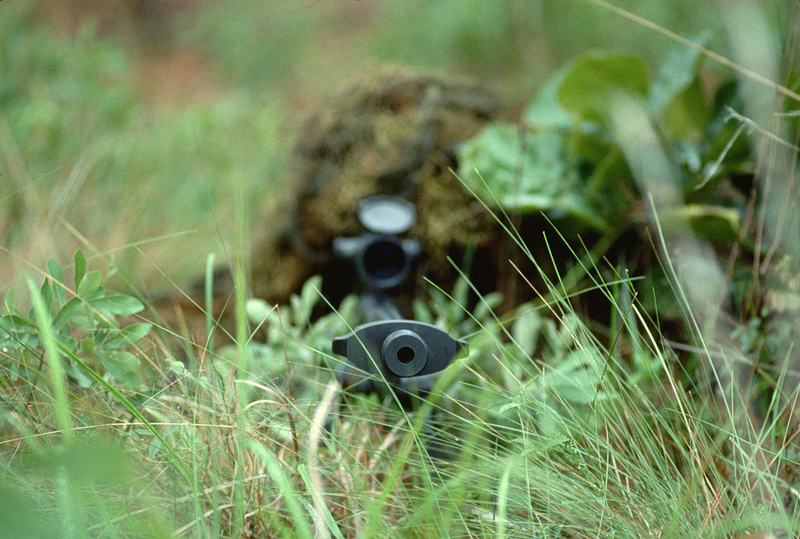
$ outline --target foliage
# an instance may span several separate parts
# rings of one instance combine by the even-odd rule
[[[759,245],[754,230],[745,227],[746,203],[760,204],[747,190],[753,183],[752,156],[747,137],[740,137],[744,123],[736,81],[716,81],[712,87],[700,68],[702,57],[695,49],[678,48],[667,57],[652,82],[642,59],[628,54],[595,52],[580,56],[554,75],[527,109],[521,123],[492,125],[461,149],[460,174],[465,184],[497,211],[515,215],[544,214],[568,242],[575,237],[630,240],[632,230],[647,244],[660,235],[659,248],[669,250],[662,237],[696,237],[715,246],[724,257],[733,249],[741,256],[725,260],[735,271],[745,273]],[[591,467],[582,448],[589,428],[606,433],[623,431],[628,438],[611,451],[618,464],[637,442],[648,448],[647,436],[673,438],[696,417],[714,423],[715,413],[696,408],[698,402],[675,393],[675,377],[704,392],[707,384],[697,378],[703,368],[686,359],[674,374],[663,359],[667,352],[651,338],[649,315],[663,323],[675,318],[688,322],[677,338],[716,346],[715,339],[740,341],[743,353],[737,360],[781,374],[758,374],[754,384],[719,397],[729,411],[752,406],[748,399],[755,397],[761,413],[784,415],[798,393],[783,384],[792,354],[782,343],[795,340],[790,329],[796,315],[770,315],[778,302],[794,314],[791,287],[796,271],[786,258],[762,302],[767,308],[759,312],[746,305],[742,324],[730,335],[706,334],[692,322],[704,318],[685,291],[704,277],[706,290],[718,286],[710,274],[695,274],[694,283],[681,280],[674,272],[617,254],[621,263],[637,265],[642,279],[623,278],[622,295],[606,295],[619,326],[605,346],[575,318],[556,284],[547,284],[556,304],[546,302],[568,336],[561,346],[539,347],[535,352],[546,358],[538,375],[530,368],[537,360],[524,361],[514,334],[508,334],[513,349],[504,351],[504,372],[481,371],[471,384],[505,378],[478,402],[495,403],[486,409],[495,433],[509,444],[509,455],[546,454],[539,468],[537,457],[509,458],[509,467],[529,469],[523,480],[505,468],[503,495],[523,513],[537,506],[537,495],[549,497],[552,487],[569,499],[570,481],[557,477],[558,488],[548,482],[553,460],[574,471],[577,483],[591,489]],[[754,458],[749,452],[717,442],[728,432],[744,439],[749,437],[733,417],[719,430],[704,424],[698,432],[704,446],[716,445],[726,461],[725,473]],[[649,473],[656,491],[659,472],[676,479],[695,466],[682,447],[668,466],[651,461],[651,468],[636,475],[644,482]],[[701,523],[682,528],[682,515],[664,513],[650,517],[661,521],[659,535],[687,534]],[[752,281],[733,281],[720,297],[733,296],[738,305],[753,300]],[[619,278],[619,271],[585,266],[586,278],[605,291],[608,278]],[[582,509],[560,500],[567,513],[549,522],[555,527],[567,519],[579,529]],[[629,420],[618,416],[619,405],[651,410],[653,423],[643,417]],[[700,492],[685,482],[678,497],[690,503],[701,503]],[[680,418],[658,404],[662,398],[679,401]],[[701,357],[718,376],[726,371],[721,360]],[[512,234],[546,283],[548,278],[522,242]],[[634,521],[617,530],[610,524],[603,537],[638,527]],[[524,314],[531,318],[531,327],[541,328],[536,307]],[[791,527],[783,514],[764,526]],[[684,264],[718,263],[690,254]],[[645,518],[635,535],[653,534]],[[629,349],[629,355],[606,351],[609,344]],[[540,490],[531,478],[543,475],[548,486]],[[761,441],[781,434],[760,431],[754,436]],[[725,475],[702,474],[713,483],[726,480]],[[740,292],[742,285],[751,291],[746,301]],[[540,524],[547,504],[535,513]],[[591,451],[605,452],[595,439]],[[617,253],[626,253],[626,245],[617,243]],[[641,225],[653,226],[649,239]],[[751,484],[751,488],[771,490],[771,486]],[[519,487],[517,500],[508,492]],[[654,402],[638,401],[645,394]]]
[[[262,89],[286,80],[300,61],[304,52],[310,45],[309,40],[302,38],[314,32],[317,26],[313,12],[298,11],[299,7],[286,6],[279,3],[256,3],[238,0],[228,4],[213,4],[201,13],[193,28],[184,39],[202,50],[209,52],[225,73],[255,88]]]
[[[337,310],[313,319],[312,314],[322,301],[321,291],[321,278],[313,277],[305,283],[300,293],[292,296],[288,305],[270,307],[261,299],[249,299],[246,307],[250,324],[255,328],[254,336],[263,336],[263,340],[259,338],[248,341],[247,350],[249,357],[249,375],[253,380],[279,379],[286,383],[287,377],[291,382],[290,390],[294,399],[305,404],[315,402],[320,396],[318,391],[337,369],[337,365],[325,351],[329,349],[332,336],[345,334],[351,330],[351,325],[357,318],[357,299],[351,296],[345,299]],[[222,349],[221,356],[230,358],[236,352],[233,346]]]
[[[167,262],[186,278],[204,257],[200,249],[222,249],[233,233],[228,215],[233,214],[236,197],[229,195],[241,188],[253,215],[260,213],[264,201],[277,191],[284,147],[279,129],[285,113],[283,104],[259,93],[227,92],[210,100],[193,100],[177,108],[154,103],[153,88],[143,87],[141,58],[110,37],[90,17],[82,20],[74,34],[60,33],[46,23],[41,4],[6,0],[0,10],[0,118],[0,242],[18,258],[43,266],[48,258],[63,259],[90,243],[98,253],[114,250],[119,263],[115,286],[143,281],[150,287],[162,274],[152,266]],[[0,266],[0,278],[17,287],[24,283],[12,281],[11,263]],[[132,246],[142,248],[145,258]]]
[[[105,275],[99,270],[86,271],[86,259],[79,249],[74,256],[74,278],[72,284],[67,284],[62,267],[52,258],[48,263],[49,276],[41,287],[40,292],[45,307],[52,317],[51,323],[54,335],[60,348],[69,352],[71,356],[81,358],[80,362],[68,361],[66,372],[80,387],[87,388],[92,384],[92,380],[85,370],[85,365],[92,365],[96,371],[107,373],[109,377],[132,389],[140,389],[141,382],[138,372],[141,366],[139,358],[128,350],[135,347],[151,330],[152,324],[143,322],[122,325],[117,317],[131,317],[144,309],[144,304],[130,295],[109,293],[104,286],[106,280],[116,271],[113,265]],[[16,384],[21,377],[33,384],[41,374],[44,340],[42,329],[32,309],[26,317],[15,308],[16,291],[12,288],[4,295],[4,309],[6,314],[0,317],[0,348],[2,352],[2,371],[7,384]]]
[[[669,55],[654,81],[650,83],[645,64],[638,57],[614,53],[590,53],[575,60],[557,72],[528,107],[522,125],[502,124],[491,126],[461,149],[460,173],[470,186],[489,200],[493,199],[509,212],[522,215],[542,212],[569,229],[617,234],[644,221],[641,188],[629,171],[611,119],[615,102],[632,99],[645,102],[675,162],[681,165],[682,177],[681,193],[685,196],[686,205],[670,209],[663,222],[665,226],[687,223],[710,240],[720,243],[729,243],[738,239],[744,207],[738,198],[726,199],[721,192],[731,174],[748,169],[749,155],[742,140],[733,140],[734,147],[726,147],[726,141],[732,140],[732,129],[722,127],[728,115],[730,85],[721,84],[712,103],[708,101],[701,90],[699,53],[681,48]]]
[[[46,279],[41,287],[31,285],[31,310],[13,288],[3,289],[0,335],[0,537],[701,537],[791,536],[800,533],[800,457],[796,451],[798,391],[788,359],[796,338],[799,283],[796,259],[753,242],[744,215],[755,158],[737,82],[709,69],[695,49],[680,48],[654,63],[665,47],[623,19],[606,25],[612,14],[593,3],[500,2],[473,7],[450,0],[401,3],[211,4],[202,8],[197,28],[180,43],[200,45],[229,85],[210,100],[162,110],[140,100],[140,59],[99,24],[84,22],[72,36],[49,30],[34,2],[0,1],[0,163],[0,234],[8,282],[24,280],[15,263],[27,262]],[[544,285],[542,297],[500,315],[500,294],[479,295],[464,278],[449,291],[430,286],[413,304],[413,316],[469,340],[470,354],[445,369],[426,402],[410,415],[374,396],[348,395],[345,403],[326,399],[340,359],[328,353],[331,339],[361,322],[357,300],[349,297],[336,310],[324,302],[315,277],[285,307],[238,299],[238,342],[215,349],[203,343],[227,341],[210,312],[207,335],[158,325],[137,296],[110,291],[143,280],[141,262],[162,281],[181,264],[193,272],[215,242],[226,245],[227,215],[254,209],[271,194],[282,164],[284,107],[309,98],[296,92],[284,103],[262,85],[288,80],[302,63],[301,83],[347,55],[339,40],[353,27],[359,65],[366,54],[490,73],[533,84],[538,66],[558,61],[556,52],[605,43],[631,52],[589,53],[571,62],[542,87],[518,125],[494,125],[462,150],[462,178],[494,207],[528,216],[542,212],[555,224],[570,251],[577,233],[591,241],[640,235],[646,219],[644,190],[614,112],[617,101],[633,102],[653,128],[677,180],[677,204],[658,214],[661,230],[688,225],[725,257],[733,244],[744,254],[732,264],[730,312],[740,317],[732,336],[756,385],[703,386],[694,365],[712,364],[720,354],[697,327],[671,332],[668,323],[692,312],[667,263],[654,256],[626,272],[631,257],[574,256],[568,261],[581,275],[546,273],[513,229],[507,233]],[[685,0],[637,6],[640,14],[706,28],[716,7]],[[430,424],[453,459],[435,463],[424,446]],[[76,252],[71,265],[58,264],[79,240],[95,257]],[[761,282],[751,255],[774,260]],[[182,239],[142,246],[166,232]],[[109,261],[105,273],[86,266],[99,258]],[[343,27],[338,35],[321,36],[325,24]],[[308,56],[323,42],[325,60]],[[602,322],[581,310],[586,299]],[[322,6],[339,17],[323,23]],[[355,69],[342,63],[342,79]]]

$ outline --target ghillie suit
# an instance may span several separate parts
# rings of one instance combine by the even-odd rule
[[[301,128],[292,158],[292,179],[290,198],[277,201],[270,215],[280,216],[263,227],[260,237],[255,240],[252,255],[253,295],[273,303],[285,302],[313,274],[322,274],[325,294],[334,301],[353,289],[353,270],[335,259],[331,246],[335,237],[356,235],[363,232],[357,218],[358,201],[374,195],[394,195],[412,202],[416,206],[417,220],[409,235],[419,240],[422,248],[418,272],[437,282],[452,281],[455,274],[447,259],[448,255],[460,264],[467,252],[475,253],[472,267],[485,265],[484,275],[495,263],[479,253],[493,235],[495,224],[477,200],[466,191],[451,170],[457,169],[456,146],[474,135],[489,121],[498,119],[504,110],[496,96],[475,82],[397,68],[386,68],[368,74],[339,96],[322,106]]]

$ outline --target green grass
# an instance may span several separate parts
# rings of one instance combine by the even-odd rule
[[[179,107],[152,107],[138,97],[136,45],[89,23],[67,37],[39,20],[37,5],[5,0],[0,6],[0,277],[0,537],[317,537],[542,537],[709,537],[800,536],[800,461],[795,364],[798,230],[783,204],[789,190],[765,195],[755,214],[754,262],[729,274],[765,272],[763,296],[746,287],[729,300],[742,314],[732,329],[713,316],[693,285],[709,275],[693,273],[718,263],[698,238],[676,243],[674,221],[657,198],[642,198],[657,210],[646,214],[655,260],[647,274],[628,273],[627,260],[603,258],[616,236],[586,247],[549,227],[542,238],[548,260],[538,259],[505,214],[495,215],[528,271],[521,277],[531,301],[501,314],[499,294],[480,297],[463,278],[449,291],[427,282],[425,297],[414,305],[415,316],[469,340],[470,353],[443,372],[425,406],[411,415],[374,396],[341,395],[331,380],[340,359],[329,354],[331,337],[347,333],[359,318],[352,296],[317,320],[310,313],[326,303],[314,278],[288,304],[277,308],[247,297],[248,240],[262,209],[284,181],[285,128],[297,103],[286,97],[325,63],[322,44],[334,42],[344,79],[367,57],[458,69],[509,71],[495,78],[519,92],[543,82],[527,72],[524,56],[542,42],[551,57],[530,60],[548,69],[576,50],[607,44],[609,31],[629,31],[619,48],[644,49],[646,62],[655,64],[663,38],[593,2],[572,2],[556,25],[541,21],[554,17],[551,4],[505,2],[473,12],[449,2],[376,3],[282,5],[262,28],[265,6],[245,3],[206,6],[179,43],[203,47],[223,85],[220,95]],[[179,327],[168,327],[135,296],[174,288],[206,270],[205,306],[212,304],[214,261],[234,266],[236,327],[230,339],[208,314],[205,340],[198,342]],[[641,143],[661,139],[661,124],[649,123],[629,104],[616,109],[609,131],[620,142],[600,176],[629,173],[642,191],[662,180],[677,185],[673,148]],[[641,14],[674,31],[693,2],[679,2],[674,11],[656,2]],[[434,412],[443,428],[436,439],[453,458],[434,463],[425,450],[425,418]],[[705,27],[736,29],[718,20],[715,6],[700,2],[685,36]],[[328,30],[358,12],[375,27],[346,22],[365,49]],[[277,34],[263,53],[243,47],[271,27]],[[766,163],[788,174],[793,148]],[[487,186],[486,211],[496,211],[497,184]],[[588,28],[580,39],[570,40],[569,20]],[[772,131],[764,124],[749,139],[762,144]],[[782,32],[768,11],[769,42]],[[601,324],[587,315],[587,303],[607,321]],[[718,51],[724,38],[716,35],[707,47]],[[429,16],[422,20],[410,10],[423,7]],[[422,37],[400,30],[414,24]]]

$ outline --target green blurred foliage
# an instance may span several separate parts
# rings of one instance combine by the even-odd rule
[[[151,241],[171,233],[181,235],[181,240],[160,240],[146,249],[149,255],[186,276],[194,274],[209,250],[223,251],[233,235],[233,219],[240,190],[251,214],[257,214],[265,201],[278,190],[283,165],[280,127],[286,115],[284,105],[247,92],[226,92],[213,101],[193,100],[177,109],[147,104],[139,58],[120,41],[101,36],[91,17],[83,21],[74,35],[58,32],[40,20],[42,8],[34,2],[4,1],[0,32],[5,37],[0,44],[0,162],[7,164],[0,187],[0,244],[35,263],[48,257],[66,258],[82,237],[100,251]],[[143,261],[133,248],[119,254],[121,273],[135,282],[151,262]],[[78,237],[62,223],[77,231]]]
[[[60,264],[84,236],[94,255],[120,249],[111,268],[136,282],[149,264],[195,276],[209,251],[227,248],[240,195],[253,215],[283,185],[291,107],[305,108],[373,62],[397,62],[476,74],[527,104],[520,124],[494,124],[462,149],[463,177],[478,191],[519,214],[544,213],[566,231],[610,235],[642,225],[640,195],[606,117],[614,95],[641,100],[680,175],[684,203],[661,216],[664,227],[687,225],[723,250],[738,239],[744,207],[716,190],[729,178],[752,173],[751,147],[726,112],[742,110],[736,82],[696,53],[588,1],[474,0],[207,2],[184,21],[174,45],[203,53],[212,96],[163,106],[151,101],[147,56],[154,52],[104,27],[88,14],[73,32],[52,28],[41,2],[2,0],[0,10],[0,245],[48,275],[41,290],[69,377],[71,415],[89,428],[119,419],[127,426],[106,425],[123,443],[111,444],[95,437],[53,442],[40,328],[11,290],[2,290],[0,428],[19,438],[5,447],[37,455],[22,463],[6,461],[0,467],[0,537],[58,537],[67,521],[88,536],[170,536],[132,477],[152,479],[163,509],[209,535],[226,535],[230,506],[258,520],[283,522],[286,507],[269,483],[253,483],[252,499],[237,473],[263,475],[263,463],[236,442],[246,438],[281,456],[298,498],[307,501],[305,456],[287,455],[298,422],[304,437],[321,389],[341,361],[326,354],[331,337],[359,320],[352,297],[335,313],[313,320],[311,314],[320,305],[319,282],[311,279],[280,313],[254,300],[246,308],[256,337],[240,349],[200,350],[189,367],[174,358],[149,357],[138,348],[151,334],[150,322],[128,324],[122,317],[143,311],[140,299],[108,291],[109,272],[90,270],[81,251],[70,266]],[[658,392],[669,370],[654,339],[652,350],[631,308],[640,306],[664,320],[680,317],[680,304],[662,267],[653,265],[635,286],[621,270],[611,302],[618,348],[606,351],[566,299],[547,314],[540,304],[527,304],[501,321],[492,313],[502,299],[493,293],[468,313],[469,283],[460,280],[451,295],[438,290],[414,305],[414,317],[470,338],[470,356],[454,363],[446,375],[459,375],[442,406],[481,434],[480,450],[465,453],[460,484],[444,484],[454,495],[421,483],[398,504],[404,527],[435,513],[430,507],[452,504],[454,520],[475,518],[470,496],[498,499],[497,448],[507,447],[519,487],[514,515],[507,521],[492,514],[484,536],[495,536],[497,523],[522,522],[529,537],[533,518],[550,517],[555,530],[576,518],[568,503],[592,508],[587,499],[601,500],[597,522],[578,522],[577,532],[597,533],[611,519],[620,531],[631,525],[625,499],[680,524],[657,522],[650,534],[683,526],[691,506],[695,532],[748,506],[748,488],[728,489],[728,478],[715,477],[718,440],[683,446],[709,429],[720,440],[733,438],[729,424],[684,425],[684,404],[696,404],[694,395]],[[775,287],[756,316],[732,335],[752,359],[767,364],[793,338],[789,320],[767,315],[798,311],[798,279],[792,261],[781,261]],[[720,52],[725,50],[714,2],[616,0],[618,5]],[[383,404],[364,398],[343,419],[370,430],[326,438],[331,465],[356,482],[362,465],[347,460],[375,433],[401,437]],[[359,521],[368,513],[385,450],[394,461],[393,446],[366,457],[365,501],[343,498],[342,521]],[[735,267],[732,288],[737,307],[753,301],[751,268]],[[536,515],[530,497],[573,471],[580,479],[565,491],[540,497],[549,505]],[[779,38],[786,25],[789,1],[764,0]],[[237,382],[253,382],[264,394],[235,410]],[[144,358],[161,361],[157,393],[151,395]],[[710,508],[692,480],[702,476],[720,496]],[[170,424],[163,429],[144,423],[144,414]],[[131,470],[127,451],[148,471]],[[247,353],[247,374],[234,366]],[[763,480],[775,480],[772,470],[758,470]],[[176,478],[183,465],[192,467],[192,475]],[[481,483],[485,491],[463,493]],[[734,472],[754,475],[747,465]],[[688,500],[677,507],[663,501]],[[596,48],[612,52],[582,54]]]
[[[544,213],[565,226],[564,231],[592,230],[603,233],[613,230],[615,234],[643,222],[639,188],[625,164],[608,116],[614,113],[614,103],[620,100],[637,100],[646,104],[676,162],[682,165],[683,183],[679,190],[685,194],[687,204],[679,208],[664,208],[663,225],[672,228],[681,224],[689,224],[708,240],[721,244],[737,241],[743,208],[732,201],[719,200],[717,188],[729,172],[741,170],[750,160],[749,153],[740,148],[722,153],[720,140],[731,140],[730,130],[717,128],[729,114],[726,108],[714,106],[700,89],[699,68],[701,57],[677,48],[667,59],[651,84],[646,65],[638,57],[624,54],[591,52],[576,59],[557,72],[528,107],[522,125],[498,124],[489,127],[461,148],[460,169],[462,177],[485,198],[516,214]]]
[[[371,45],[377,56],[383,60],[398,61],[422,66],[455,67],[472,70],[496,72],[520,67],[520,39],[530,31],[530,18],[522,4],[509,0],[500,0],[493,2],[439,0],[427,1],[413,0],[405,3],[383,2]]]
[[[129,489],[137,486],[137,480],[129,458],[121,444],[96,436],[91,435],[79,437],[36,454],[24,457],[17,462],[6,464],[0,474],[0,539],[113,536],[120,537],[163,538],[172,537],[171,530],[157,509],[151,506],[146,495],[129,496]]]
[[[193,26],[182,39],[188,44],[206,51],[217,64],[218,68],[238,83],[264,90],[286,81],[297,70],[302,58],[314,44],[314,36],[320,25],[316,19],[317,11],[311,3],[268,2],[254,2],[250,0],[236,0],[229,2],[212,2],[208,8],[201,11]]]

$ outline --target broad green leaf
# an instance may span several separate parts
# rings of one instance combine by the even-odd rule
[[[93,353],[95,346],[94,340],[90,337],[86,337],[81,340],[79,344],[82,352],[87,355],[91,355]]]
[[[549,387],[567,401],[574,404],[587,404],[593,401],[597,393],[596,386],[599,380],[597,376],[587,364],[581,352],[572,352],[569,357],[547,372],[546,379]]]
[[[102,347],[108,350],[130,345],[134,344],[147,335],[152,328],[152,324],[146,323],[141,323],[137,324],[133,324],[113,333],[103,340]]]
[[[511,332],[515,342],[527,354],[532,354],[535,349],[542,323],[541,317],[536,310],[526,307],[530,310],[526,313],[519,315],[512,325]]]
[[[54,297],[59,305],[64,303],[66,300],[65,293],[63,285],[64,281],[64,276],[63,271],[59,264],[54,259],[49,258],[47,262],[48,271],[56,283],[51,284]]]
[[[74,327],[77,330],[89,334],[93,334],[97,328],[97,322],[94,317],[85,315],[85,311],[80,311],[75,315],[74,315],[70,321],[70,326]]]
[[[95,356],[99,362],[103,365],[114,378],[130,388],[135,389],[139,389],[140,383],[137,373],[140,364],[138,358],[132,354],[124,351],[119,350],[107,351],[101,348],[96,348],[95,352]]]
[[[79,296],[85,299],[99,288],[103,281],[103,276],[101,270],[93,270],[84,275],[78,287],[78,296]]]
[[[99,311],[114,315],[129,315],[137,313],[144,309],[144,305],[137,299],[133,297],[121,294],[110,295],[91,300],[90,305]]]
[[[547,209],[557,210],[579,220],[585,225],[600,231],[605,231],[609,229],[610,224],[590,206],[584,197],[576,193],[566,193],[549,202],[547,207],[541,204],[545,201],[535,195],[522,195],[513,200],[507,200],[505,206],[515,212],[523,215],[533,213]],[[551,212],[551,217],[560,218],[564,216],[556,212]]]
[[[64,278],[62,269],[58,263],[54,259],[50,258],[47,261],[48,270],[51,276],[57,281],[63,283]]]
[[[102,361],[106,364],[112,363],[129,372],[134,371],[139,368],[140,364],[139,360],[131,353],[118,350],[100,354],[102,357]]]
[[[86,264],[85,256],[79,248],[74,255],[74,269],[75,273],[74,277],[75,285],[76,289],[78,289],[83,279],[85,274]]]
[[[0,322],[8,331],[17,330],[24,328],[38,329],[38,326],[28,318],[13,314],[0,317]]]
[[[430,310],[425,304],[420,301],[415,301],[413,304],[413,312],[415,320],[431,324],[433,324],[435,321],[434,317]]]
[[[497,199],[506,210],[519,214],[547,212],[554,218],[569,216],[578,218],[581,224],[604,231],[608,226],[604,219],[596,212],[582,194],[583,187],[575,171],[566,161],[563,135],[553,130],[534,134],[521,131],[518,126],[506,124],[495,124],[486,128],[476,137],[462,145],[460,164],[463,177],[479,192],[484,192],[489,200]],[[483,181],[475,179],[475,169],[479,172]]]
[[[292,296],[291,301],[291,314],[294,325],[298,328],[302,328],[309,325],[314,306],[319,302],[322,283],[322,276],[313,276],[304,283],[299,296]]]
[[[563,68],[557,71],[540,89],[532,102],[526,109],[524,115],[526,121],[534,129],[572,129],[575,125],[574,116],[563,107],[558,98],[558,91],[567,73],[567,69]]]
[[[648,78],[647,69],[642,60],[635,56],[611,53],[593,52],[576,59],[569,67],[558,90],[558,99],[564,108],[581,118],[605,123],[609,113],[613,113],[613,105],[619,99],[644,98],[648,88]]]
[[[525,403],[521,402],[510,402],[503,405],[498,409],[496,413],[501,416],[505,414],[507,411],[525,406]]]
[[[685,138],[700,139],[708,120],[709,107],[706,102],[703,90],[698,79],[694,79],[689,86],[667,104],[661,112],[660,125],[663,132],[672,139]]]
[[[532,136],[531,144],[538,148],[531,148],[521,156],[523,147],[518,126],[506,124],[496,124],[488,127],[479,135],[462,146],[461,153],[462,169],[467,177],[472,177],[475,169],[481,174],[486,183],[486,187],[478,186],[480,190],[488,190],[496,197],[508,202],[516,195],[537,195],[541,197],[538,206],[546,208],[567,182],[561,181],[565,166],[560,157],[560,148],[558,142],[539,134],[534,141]],[[544,154],[540,161],[538,153]]]
[[[89,388],[92,384],[92,380],[78,365],[74,364],[69,364],[67,370],[68,374],[77,381],[79,387],[84,388]]]
[[[301,292],[302,303],[310,312],[320,299],[320,291],[322,287],[322,277],[318,275],[310,277],[303,286]]]
[[[52,305],[53,299],[53,295],[52,286],[49,280],[46,279],[40,288],[40,292],[42,300],[46,309],[50,309]],[[33,314],[30,315],[33,317]]]
[[[125,336],[126,340],[133,343],[137,342],[146,336],[152,328],[152,324],[148,323],[142,323],[138,324],[132,324],[122,329],[120,333]]]
[[[148,453],[148,458],[153,459],[155,458],[163,447],[161,440],[157,438],[153,438],[149,444]]]
[[[247,300],[245,306],[248,320],[255,325],[259,325],[263,323],[271,313],[275,310],[275,306],[270,306],[266,301],[257,298]]]
[[[74,339],[68,335],[65,335],[61,333],[56,333],[55,335],[57,343],[60,345],[71,353],[76,354],[78,350],[78,342]]]
[[[68,323],[83,304],[82,299],[76,297],[70,299],[59,311],[55,317],[53,323],[54,330],[62,329]]]
[[[654,116],[660,115],[670,103],[697,81],[698,68],[703,57],[699,51],[681,44],[672,50],[663,61],[649,90],[648,99],[649,109]],[[705,33],[694,41],[702,46],[710,40],[710,34]]]
[[[495,291],[483,296],[483,298],[474,309],[473,316],[478,320],[483,320],[492,316],[492,311],[495,309],[500,307],[503,301],[503,297],[502,293]]]
[[[660,216],[661,225],[665,230],[685,228],[690,228],[696,234],[702,238],[713,243],[726,244],[738,239],[741,228],[741,217],[738,210],[721,206],[696,204],[686,204],[663,212]]]

